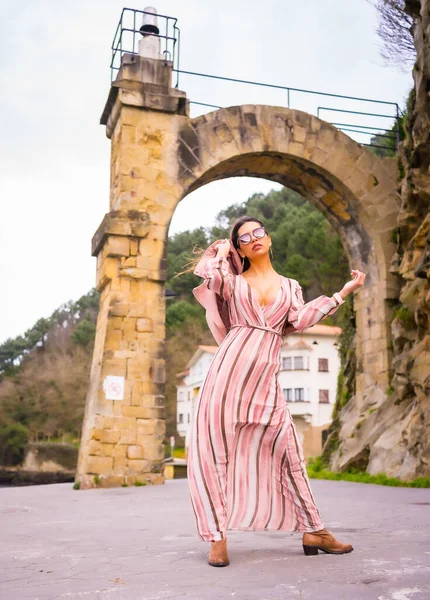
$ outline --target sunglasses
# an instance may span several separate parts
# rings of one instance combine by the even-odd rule
[[[266,235],[266,231],[264,227],[259,227],[255,229],[254,229],[251,233],[247,233],[243,234],[237,238],[239,242],[243,245],[246,245],[250,243],[252,239],[251,234],[257,239],[261,239],[262,238]]]

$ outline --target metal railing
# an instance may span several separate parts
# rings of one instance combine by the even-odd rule
[[[387,114],[370,110],[352,110],[348,108],[339,108],[335,106],[315,106],[307,111],[315,114],[322,119],[322,113],[339,113],[358,116],[362,121],[343,119],[348,122],[331,121],[328,114],[324,119],[342,131],[358,134],[360,144],[387,150],[387,146],[374,142],[370,143],[369,137],[373,138],[377,136],[377,140],[385,140],[392,141],[394,148],[398,146],[401,135],[401,126],[400,121],[401,115],[399,105],[395,102],[316,91],[260,82],[181,70],[177,69],[178,74],[204,78],[272,89],[286,92],[285,103],[288,108],[295,108],[303,110],[300,101],[293,106],[292,97],[301,94],[335,99],[352,104],[356,106],[387,106]],[[224,106],[211,103],[191,100],[192,105],[218,109]]]
[[[241,98],[231,87],[227,90],[218,85],[212,88],[205,86],[205,93],[216,99],[224,95],[226,101],[221,104],[208,101],[190,100],[192,106],[219,109],[225,106],[243,104],[264,104],[286,106],[314,114],[330,123],[342,131],[346,132],[360,144],[390,151],[397,149],[401,136],[401,114],[398,103],[393,102],[290,87],[281,85],[183,70],[179,69],[180,45],[180,31],[177,25],[177,19],[166,15],[157,15],[159,25],[157,33],[141,29],[145,14],[154,17],[154,13],[142,10],[123,8],[112,45],[111,80],[115,79],[123,54],[138,54],[138,42],[142,35],[153,35],[162,39],[162,55],[173,64],[173,70],[177,75],[175,87],[179,88],[179,75],[211,80],[215,83],[224,82],[252,86],[256,89],[270,89],[270,95],[262,100],[261,94],[247,94]],[[321,97],[332,100],[324,107],[313,101]],[[342,122],[330,120],[331,116],[338,113],[342,115]],[[374,107],[386,106],[386,111],[381,112]],[[194,89],[189,94],[194,98]]]
[[[148,31],[143,32],[141,30],[145,14],[149,17],[154,17],[154,13],[142,10],[127,8],[123,8],[120,19],[117,26],[111,48],[112,54],[110,67],[111,71],[111,82],[115,79],[121,65],[121,61],[124,54],[138,54],[138,41],[144,36],[151,35],[161,38],[163,48],[162,53],[166,61],[171,61],[176,71],[179,67],[180,41],[180,31],[177,25],[177,18],[172,17],[165,15],[156,14],[158,22],[159,33]],[[178,87],[178,80],[175,85]]]

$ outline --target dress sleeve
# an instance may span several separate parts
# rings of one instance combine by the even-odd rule
[[[205,264],[205,269],[203,275],[206,280],[207,288],[212,291],[220,295],[223,299],[228,300],[230,299],[234,285],[235,280],[235,276],[231,270],[228,260],[221,256],[216,256],[216,257],[208,259]]]
[[[293,325],[294,329],[298,331],[305,330],[319,322],[328,316],[333,314],[338,310],[339,306],[334,298],[322,295],[306,303],[304,302],[301,285],[296,280],[292,280],[292,300],[287,319],[289,324]]]

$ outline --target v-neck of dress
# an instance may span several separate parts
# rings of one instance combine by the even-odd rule
[[[242,274],[239,274],[251,290],[252,294],[254,295],[254,299],[256,303],[263,312],[265,308],[266,308],[272,305],[277,299],[282,290],[283,286],[283,277],[284,276],[280,275],[280,285],[277,293],[271,302],[263,306],[259,303],[256,294],[256,290],[253,288]]]

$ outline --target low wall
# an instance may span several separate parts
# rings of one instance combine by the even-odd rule
[[[14,467],[4,466],[0,466],[0,484],[7,485],[25,485],[68,482],[74,481],[78,455],[78,449],[74,446],[70,444],[46,443],[41,442],[27,444],[22,464]]]

